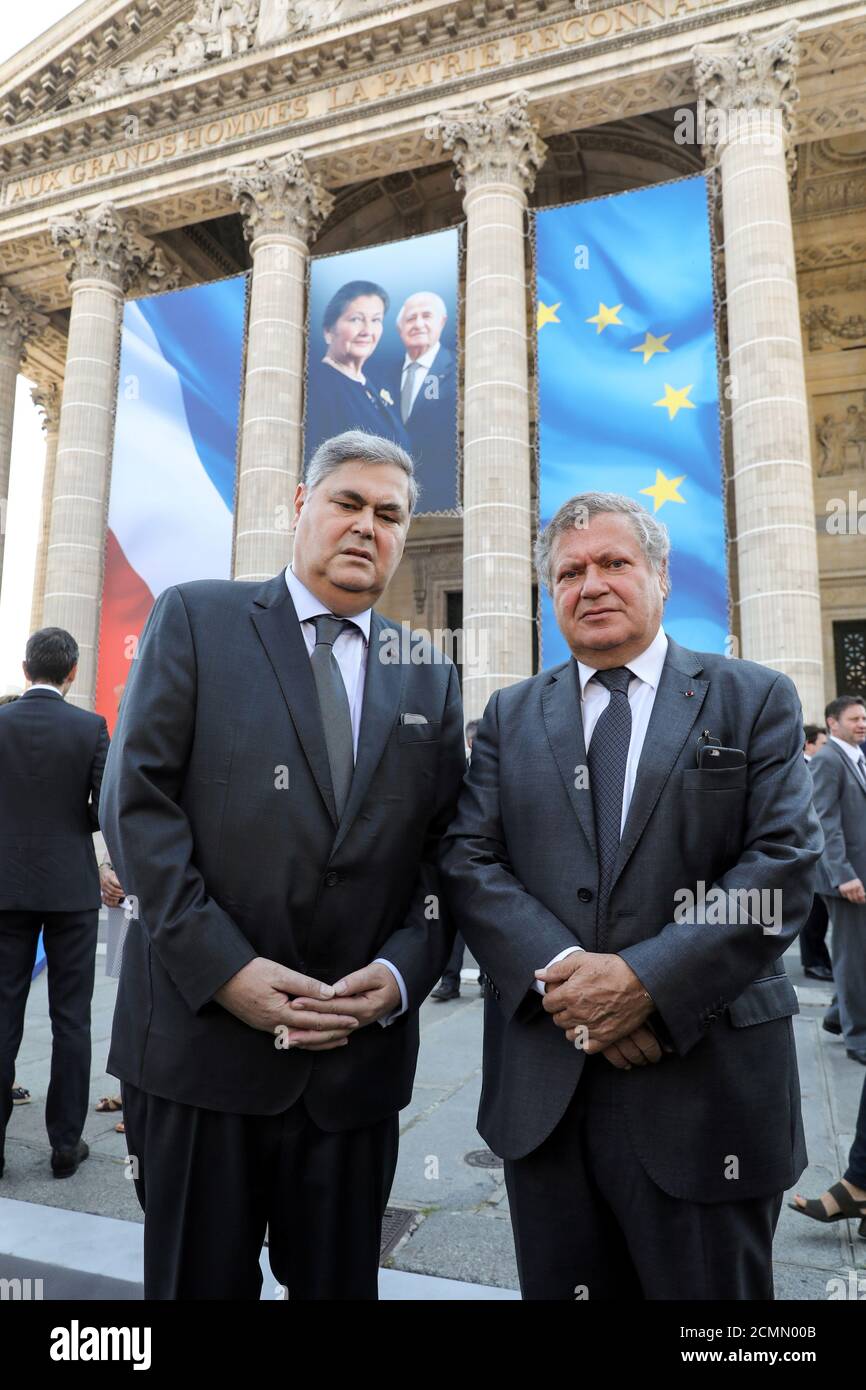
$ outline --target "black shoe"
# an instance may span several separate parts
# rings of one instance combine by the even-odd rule
[[[830,968],[821,964],[804,968],[804,974],[808,977],[817,980],[828,982],[833,980],[833,974]]]
[[[841,1024],[834,1019],[826,1018],[822,1021],[822,1028],[826,1031],[836,1036],[841,1036],[843,1030]]]
[[[862,1052],[849,1050],[846,1050],[847,1057],[858,1062],[866,1067],[866,1052]]]
[[[442,982],[432,993],[430,997],[437,1002],[442,1002],[452,1000],[460,997],[460,991],[459,986],[455,986]]]
[[[75,1148],[70,1150],[52,1149],[51,1162],[51,1168],[55,1178],[65,1178],[73,1175],[82,1161],[89,1156],[89,1147],[85,1141],[79,1140]]]

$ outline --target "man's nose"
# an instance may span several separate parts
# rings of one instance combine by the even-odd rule
[[[581,592],[583,597],[591,597],[605,591],[607,587],[602,570],[596,566],[591,564],[587,566]]]
[[[356,514],[352,530],[353,529],[366,536],[372,536],[374,533],[373,520],[373,513],[372,509],[366,509]]]

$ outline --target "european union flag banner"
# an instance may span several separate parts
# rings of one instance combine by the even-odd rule
[[[728,630],[728,595],[711,250],[706,179],[698,177],[536,213],[540,474],[540,520],[545,525],[568,498],[585,491],[618,492],[635,499],[669,528],[672,592],[665,606],[664,629],[680,643],[698,650],[724,651]],[[550,596],[542,592],[542,648],[545,667],[566,660],[570,653],[556,625]]]
[[[96,707],[112,730],[136,643],[155,599],[168,586],[195,579],[230,578],[236,453],[244,329],[246,276],[240,276],[126,303],[124,310],[119,381],[109,505],[97,681]]]

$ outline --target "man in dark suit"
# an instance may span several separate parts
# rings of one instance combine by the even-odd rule
[[[0,1122],[0,1172],[2,1176],[5,1132],[13,1105],[11,1090],[40,930],[44,941],[52,1035],[51,1075],[46,1104],[46,1125],[52,1150],[51,1165],[55,1177],[70,1177],[89,1151],[81,1137],[89,1100],[91,1047],[90,1008],[94,983],[100,887],[92,834],[98,828],[97,808],[109,741],[105,719],[67,703],[64,698],[76,678],[79,651],[73,636],[60,628],[44,628],[27,641],[23,670],[30,687],[19,699],[0,708]]]
[[[127,1140],[145,1218],[145,1297],[164,1299],[257,1299],[261,1288],[259,1257],[267,1224],[271,1268],[293,1299],[376,1298],[381,1222],[397,1157],[398,1112],[410,1100],[418,1047],[418,1009],[441,971],[453,937],[439,903],[438,844],[453,812],[464,767],[462,711],[455,667],[428,644],[401,650],[398,631],[372,609],[400,561],[415,497],[412,461],[398,445],[354,430],[320,445],[296,494],[293,565],[265,583],[204,581],[168,589],[153,606],[124,697],[103,787],[101,823],[119,880],[136,894],[139,911],[126,936],[108,1071],[121,1078]]]
[[[410,438],[421,487],[421,501],[425,512],[454,509],[457,504],[457,461],[456,366],[453,354],[441,344],[441,338],[447,319],[446,305],[439,295],[429,291],[420,291],[411,295],[402,306],[397,317],[397,326],[405,351],[398,384],[401,418]]]
[[[783,1194],[806,1166],[791,1016],[799,1006],[780,959],[808,913],[821,838],[802,752],[802,717],[795,689],[786,676],[755,663],[690,651],[666,636],[660,622],[669,587],[667,530],[631,498],[591,492],[566,503],[540,538],[537,562],[573,659],[493,695],[479,726],[457,816],[443,843],[442,870],[457,926],[487,976],[484,1076],[478,1130],[503,1158],[524,1298],[768,1299],[772,1297],[771,1245]]]
[[[816,892],[808,917],[799,935],[799,945],[801,962],[805,976],[827,982],[833,980],[833,974],[830,958],[826,943],[826,937],[829,920],[826,905],[820,894]],[[810,723],[804,726],[804,760],[809,763],[827,740],[826,730],[818,725]]]
[[[866,732],[866,706],[860,697],[845,694],[828,703],[825,713],[830,739],[809,763],[814,783],[814,803],[825,834],[825,850],[819,863],[817,886],[824,899],[832,923],[831,950],[838,1008],[838,1026],[832,1010],[824,1025],[832,1032],[843,1032],[848,1057],[866,1066],[866,879],[866,759],[860,746]]]

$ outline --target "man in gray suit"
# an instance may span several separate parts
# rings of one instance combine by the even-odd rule
[[[791,1015],[799,1008],[780,958],[807,916],[822,839],[802,751],[802,718],[796,691],[787,676],[754,663],[690,651],[666,636],[660,622],[669,586],[667,532],[637,502],[613,494],[587,493],[565,504],[539,539],[537,559],[573,659],[493,695],[479,726],[456,818],[443,841],[442,866],[456,923],[488,979],[480,1131],[492,1149],[503,1156],[523,1295],[531,1299],[772,1299],[771,1242],[783,1194],[806,1166]]]
[[[866,1066],[866,874],[866,760],[860,746],[866,736],[866,705],[860,697],[845,694],[830,702],[824,711],[830,738],[809,764],[814,784],[814,803],[825,834],[825,849],[818,866],[817,889],[825,900],[832,925],[831,948],[840,1022],[848,1057]]]
[[[454,665],[429,645],[413,640],[404,657],[396,631],[372,608],[399,565],[416,495],[412,460],[398,445],[352,430],[320,445],[296,494],[293,563],[266,582],[200,581],[167,589],[152,609],[126,689],[102,787],[99,818],[118,878],[139,900],[125,943],[108,1071],[122,1080],[126,1137],[144,1217],[144,1296],[159,1299],[259,1299],[260,1255],[267,1225],[271,1268],[292,1299],[376,1299],[381,1220],[397,1160],[398,1111],[410,1100],[418,1047],[418,1009],[441,971],[454,937],[439,903],[438,840],[451,819],[464,766],[461,702]]]

